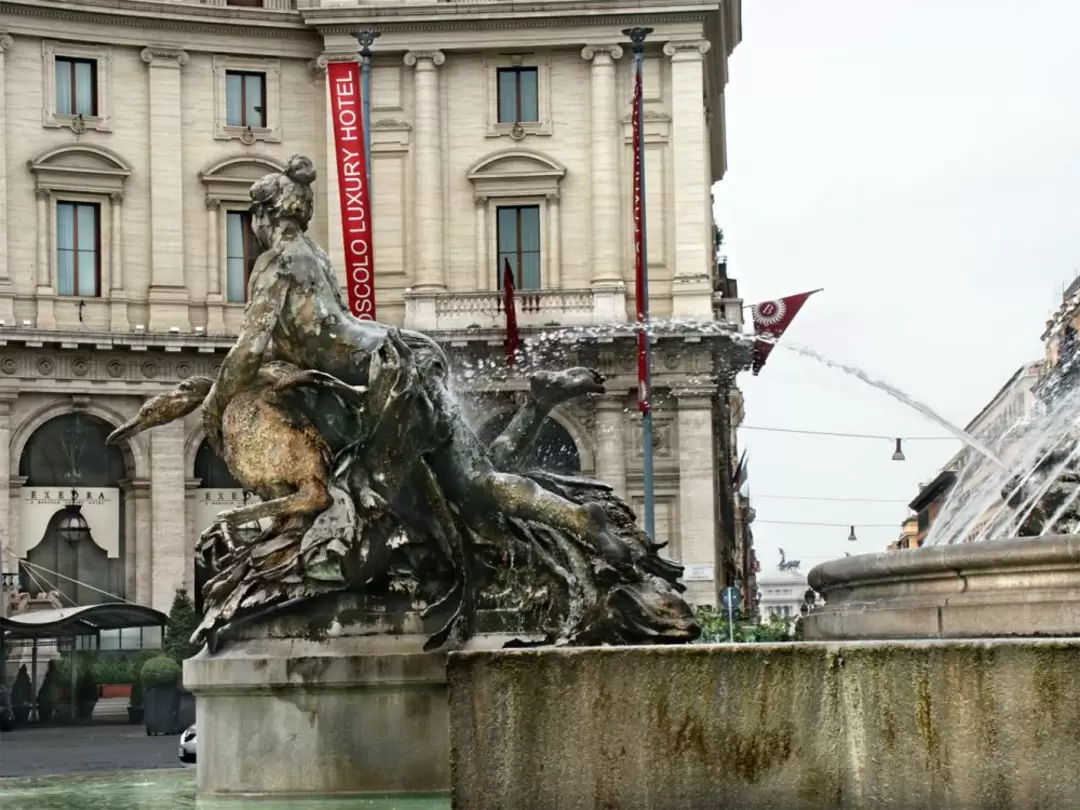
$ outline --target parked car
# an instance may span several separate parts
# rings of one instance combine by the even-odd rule
[[[8,688],[5,684],[0,683],[0,731],[5,732],[10,731],[14,729],[15,721],[13,709]]]
[[[178,755],[180,760],[185,763],[196,763],[196,726],[192,725],[184,731],[181,736]]]

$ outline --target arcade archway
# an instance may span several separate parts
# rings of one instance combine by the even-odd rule
[[[125,596],[125,499],[121,484],[130,475],[121,449],[104,444],[114,426],[91,414],[76,412],[57,416],[44,423],[29,437],[20,456],[19,473],[24,479],[16,553],[29,564],[20,566],[20,588],[32,594],[58,590],[64,606],[97,604]]]

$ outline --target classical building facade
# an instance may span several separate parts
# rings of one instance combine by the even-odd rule
[[[176,587],[196,585],[192,544],[215,512],[245,495],[204,441],[197,415],[108,449],[103,438],[149,398],[193,374],[213,374],[242,320],[247,276],[255,257],[245,218],[248,185],[298,152],[313,157],[318,173],[314,237],[343,268],[343,245],[326,76],[330,61],[356,58],[355,29],[378,30],[372,65],[372,187],[378,318],[435,334],[451,353],[479,431],[495,431],[528,384],[523,375],[502,372],[503,317],[497,267],[508,258],[515,268],[523,335],[558,332],[531,349],[535,362],[596,364],[609,379],[607,395],[556,412],[537,450],[551,466],[603,478],[640,508],[642,499],[641,444],[632,338],[625,327],[634,314],[631,209],[631,56],[625,27],[650,26],[644,61],[648,243],[653,315],[743,325],[736,286],[714,262],[711,186],[725,174],[724,101],[729,55],[740,40],[739,0],[586,4],[570,0],[402,3],[337,0],[6,0],[0,8],[0,493],[0,560],[9,573],[23,560],[22,587],[59,590],[66,600],[82,603],[112,594],[167,611]],[[658,338],[655,345],[657,534],[687,567],[692,597],[703,602],[742,573],[731,491],[736,361],[731,340],[713,329]],[[73,542],[68,518],[78,511],[93,541]]]

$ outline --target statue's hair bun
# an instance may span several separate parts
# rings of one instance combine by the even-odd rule
[[[290,179],[295,182],[307,186],[313,184],[316,178],[316,171],[312,162],[308,157],[301,155],[294,155],[289,158],[284,173]]]

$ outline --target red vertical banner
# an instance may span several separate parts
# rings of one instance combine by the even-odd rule
[[[639,410],[643,413],[649,412],[651,397],[648,368],[649,354],[649,341],[646,329],[647,309],[645,238],[643,223],[644,200],[642,194],[642,122],[641,118],[642,82],[641,69],[636,66],[635,72],[632,121],[634,165],[633,174],[633,211],[635,260],[635,290],[636,314],[638,323],[637,354],[639,383],[638,400]]]
[[[504,258],[503,278],[504,306],[506,321],[506,341],[507,363],[511,368],[515,365],[520,341],[520,335],[517,321],[515,303],[515,286],[514,275],[509,260]]]
[[[363,320],[374,320],[376,316],[374,276],[374,258],[371,207],[366,166],[367,166],[359,63],[351,62],[331,62],[327,67],[333,123],[346,269],[348,303],[353,316]]]

